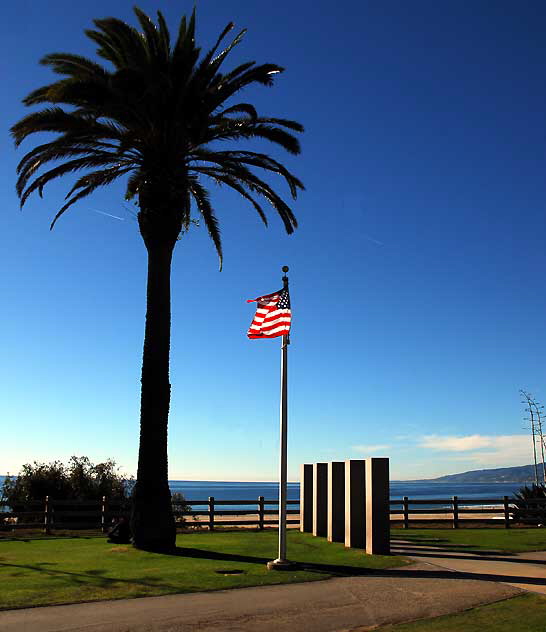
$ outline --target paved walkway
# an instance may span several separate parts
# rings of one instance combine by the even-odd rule
[[[461,550],[462,546],[453,545],[439,546],[420,543],[413,543],[401,540],[392,542],[392,553],[409,557],[417,562],[432,564],[437,567],[457,572],[456,576],[491,582],[500,582],[521,589],[546,595],[546,552],[533,552],[514,554],[496,551],[478,551],[469,553]]]
[[[503,599],[519,593],[517,588],[493,581],[460,578],[459,574],[422,562],[405,567],[374,572],[368,576],[347,577],[309,583],[250,588],[225,591],[46,607],[0,612],[0,632],[196,632],[325,632],[373,629],[377,626],[461,611],[477,605]]]

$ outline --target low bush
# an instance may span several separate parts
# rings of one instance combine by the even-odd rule
[[[63,505],[56,507],[54,521],[57,529],[67,521],[72,524],[100,523],[102,500],[104,496],[107,501],[107,517],[109,522],[111,517],[114,525],[121,517],[128,519],[131,511],[131,498],[135,480],[121,475],[115,461],[110,460],[94,465],[87,456],[72,456],[67,465],[59,461],[41,463],[25,464],[16,477],[6,477],[0,495],[0,505],[8,508],[14,513],[25,512],[25,523],[43,523],[44,499],[49,496],[50,506],[55,507],[55,501],[74,501],[74,505]],[[188,527],[186,518],[181,513],[191,511],[191,507],[181,493],[176,492],[172,494],[173,509],[178,527]],[[72,515],[62,518],[63,510],[68,510]],[[6,523],[13,518],[9,516],[2,521]]]
[[[101,501],[105,495],[111,503],[125,504],[130,498],[134,484],[133,478],[124,478],[118,471],[115,461],[110,460],[94,465],[88,457],[73,456],[66,465],[59,461],[44,463],[25,464],[16,477],[6,477],[2,490],[2,502],[14,511],[24,511],[29,504],[44,500],[46,496],[54,500]]]
[[[516,507],[514,514],[514,520],[523,524],[546,524],[546,484],[533,484],[530,486],[525,486],[515,493],[513,503]],[[538,499],[545,502],[529,502]]]
[[[187,516],[182,515],[183,512],[187,512],[192,510],[192,508],[187,502],[183,494],[179,492],[174,492],[171,496],[172,503],[173,507],[173,511],[177,527],[184,527],[188,526]]]

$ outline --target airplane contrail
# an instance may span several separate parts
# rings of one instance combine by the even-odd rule
[[[108,213],[95,209],[89,209],[97,213],[116,219],[120,221],[125,221],[125,218],[124,218]]]
[[[363,237],[369,241],[379,246],[384,246],[385,244],[379,240],[376,239],[366,234],[363,234]]]

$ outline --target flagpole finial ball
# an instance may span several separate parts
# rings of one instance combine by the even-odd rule
[[[285,266],[282,267],[282,271],[285,273],[289,271],[289,267],[285,265]]]

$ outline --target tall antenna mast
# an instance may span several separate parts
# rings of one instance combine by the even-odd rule
[[[539,483],[536,444],[536,435],[537,437],[535,419],[537,408],[536,403],[531,394],[520,388],[520,393],[525,399],[521,402],[528,405],[525,411],[530,413],[530,417],[525,419],[531,422],[531,429],[533,448],[535,479],[535,483],[538,487]]]
[[[543,481],[546,485],[546,473],[545,452],[545,448],[543,431],[542,426],[542,417],[544,414],[544,405],[538,405],[537,401],[535,404],[535,411],[537,422],[536,424],[538,432],[539,444],[541,453],[542,467]]]

